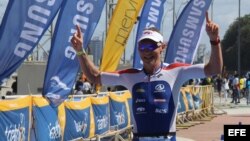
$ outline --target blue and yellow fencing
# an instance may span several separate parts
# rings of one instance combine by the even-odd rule
[[[51,107],[46,99],[41,96],[27,96],[10,100],[2,100],[0,103],[0,141],[11,141],[15,140],[30,141],[36,140],[37,141],[52,140],[54,141],[71,140],[78,138],[85,138],[83,139],[98,137],[107,134],[114,130],[117,131],[125,129],[132,126],[131,116],[132,116],[131,112],[132,96],[127,90],[122,92],[108,92],[101,96],[100,95],[96,96],[86,97],[75,100],[73,98],[64,102],[56,108]],[[178,115],[191,112],[200,111],[207,111],[213,107],[213,88],[210,86],[189,86],[181,89],[178,106]]]
[[[211,85],[205,86],[199,86],[192,85],[184,87],[180,90],[180,96],[178,106],[177,124],[182,124],[186,122],[197,120],[199,120],[207,117],[213,113],[213,94],[214,90],[212,86]]]

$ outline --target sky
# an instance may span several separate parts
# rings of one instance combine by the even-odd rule
[[[241,17],[247,14],[250,14],[250,0],[213,0],[213,4],[210,7],[209,13],[214,22],[215,22],[219,25],[220,29],[220,36],[222,40],[224,36],[226,31],[233,22],[239,15],[239,1],[241,1],[241,9],[240,13]],[[172,7],[173,0],[168,0],[165,4],[165,15],[163,19],[162,27],[162,31],[165,41],[169,41],[168,40],[171,34],[173,26],[173,12]],[[128,41],[125,54],[126,54],[126,59],[129,60],[132,54],[136,35],[136,28],[137,27],[133,28]],[[101,39],[105,32],[105,9],[104,11],[101,18],[96,30],[93,36],[93,38],[97,38]],[[176,3],[175,8],[175,12],[177,16],[178,16],[188,0],[175,0]],[[8,0],[0,0],[0,22],[1,22]],[[200,44],[206,44],[208,50],[208,52],[210,48],[209,45],[209,40],[206,34],[206,32],[203,32],[200,42]],[[213,14],[211,14],[211,9],[213,9]]]
[[[209,15],[212,20],[219,25],[220,29],[220,38],[223,39],[225,33],[228,29],[230,25],[234,22],[239,15],[239,0],[213,0],[213,4],[210,5],[209,11]],[[165,4],[165,14],[163,20],[161,33],[162,31],[164,38],[165,42],[169,40],[173,27],[173,0],[168,0]],[[129,60],[131,55],[133,53],[136,35],[136,26],[132,29],[126,48],[126,59]],[[250,0],[240,0],[241,4],[240,7],[240,11],[241,17],[247,14],[250,14]],[[175,12],[177,17],[179,16],[181,12],[188,0],[175,0]],[[104,12],[102,16],[103,19],[100,20],[100,24],[97,26],[97,30],[93,36],[102,36],[105,31],[105,22],[104,18],[105,14]],[[209,39],[205,31],[204,31],[201,37],[200,44],[205,44],[207,48],[207,52],[211,51],[210,50],[210,44]]]

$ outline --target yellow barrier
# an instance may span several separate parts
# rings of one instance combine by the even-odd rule
[[[205,86],[190,85],[182,88],[181,87],[180,94],[182,98],[183,99],[179,99],[179,103],[183,103],[185,110],[179,110],[182,112],[178,112],[177,119],[177,128],[186,128],[192,126],[196,124],[199,124],[206,120],[211,120],[214,105],[213,104],[213,93],[214,89],[211,85]]]

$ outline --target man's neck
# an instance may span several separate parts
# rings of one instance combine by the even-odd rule
[[[162,62],[158,63],[154,65],[144,65],[143,69],[145,73],[149,75],[153,75],[157,70],[158,72],[158,69],[162,67],[162,63],[160,63]]]

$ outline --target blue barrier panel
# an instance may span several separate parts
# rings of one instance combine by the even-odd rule
[[[66,119],[66,124],[64,132],[64,140],[70,140],[81,137],[86,138],[90,137],[91,119],[90,111],[91,109],[91,103],[90,98],[85,98],[84,100],[75,102],[77,101],[64,102],[65,107]]]
[[[133,119],[132,121],[133,117],[132,106],[132,96],[130,92],[129,91],[125,91],[124,94],[125,96],[126,94],[127,99],[128,107],[129,105],[129,110],[128,114],[131,115],[128,117],[130,117],[128,121],[129,122],[131,123],[128,125],[133,125]]]
[[[193,110],[194,108],[193,100],[192,95],[190,92],[186,92],[186,96],[188,104],[188,108],[189,110]]]
[[[202,99],[201,101],[200,94],[198,93],[194,94],[192,94],[192,96],[195,110],[196,109],[201,109],[202,103]]]
[[[179,95],[179,99],[177,112],[179,113],[184,112],[186,111],[186,107],[184,101],[184,97],[183,96],[185,93],[184,94],[182,90]]]
[[[128,104],[126,104],[127,100],[127,99],[126,95],[123,94],[119,95],[114,93],[110,93],[110,127],[113,128],[118,127],[116,128],[121,129],[126,127],[130,124],[128,124],[128,120],[130,117],[128,116],[129,108]]]
[[[35,133],[36,141],[43,141],[47,140],[52,141],[61,141],[62,139],[62,130],[60,126],[60,124],[58,120],[58,112],[57,108],[54,108],[50,106],[47,100],[41,97],[33,97],[33,115],[35,127]]]
[[[100,135],[108,132],[110,128],[109,110],[109,97],[107,96],[103,96],[105,97],[92,97],[91,100],[92,105],[94,114],[95,128],[95,134]]]
[[[31,101],[31,97],[29,96],[26,97],[13,100],[5,100],[0,102],[0,140],[3,141],[19,141],[19,140],[23,141],[27,141],[29,140],[30,128],[30,113]]]

